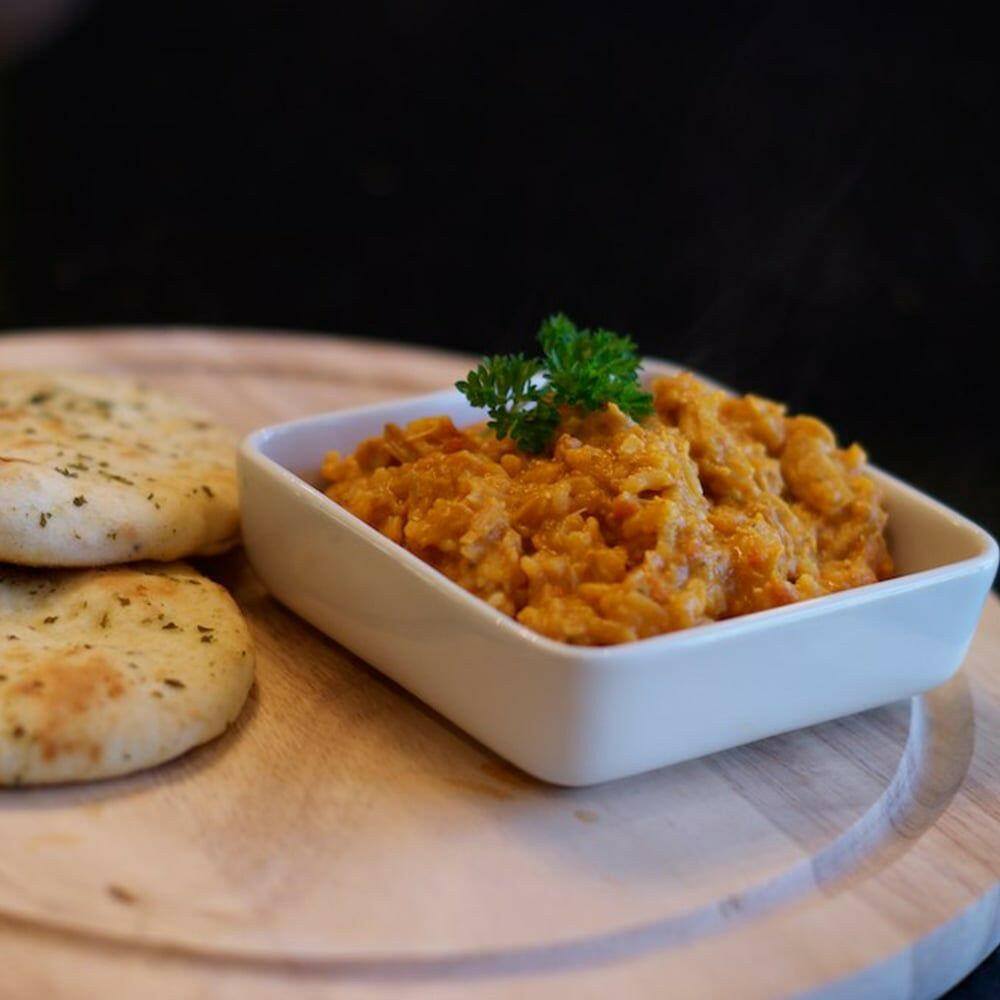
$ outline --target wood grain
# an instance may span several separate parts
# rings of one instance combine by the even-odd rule
[[[259,652],[258,686],[236,728],[215,743],[145,775],[83,787],[0,792],[0,997],[109,995],[274,997],[517,996],[936,996],[970,969],[1000,938],[1000,602],[991,596],[967,661],[954,681],[924,697],[594,789],[554,789],[520,774],[342,649],[275,604],[237,554],[201,566],[231,588],[250,620]],[[279,419],[446,386],[467,369],[467,358],[341,339],[164,329],[43,333],[0,338],[0,365],[130,371],[211,407],[241,432]]]

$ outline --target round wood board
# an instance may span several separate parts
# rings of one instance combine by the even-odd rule
[[[258,653],[257,684],[241,719],[222,739],[148,773],[87,786],[0,791],[0,997],[96,995],[302,997],[684,996],[937,997],[977,964],[1000,939],[1000,675],[1000,602],[991,594],[966,664],[952,682],[920,698],[608,785],[572,790],[549,787],[518,772],[270,599],[238,554],[199,564],[231,589],[251,622]],[[0,365],[129,371],[208,406],[240,432],[295,416],[444,387],[467,370],[468,358],[351,340],[191,330],[57,331],[0,338]]]

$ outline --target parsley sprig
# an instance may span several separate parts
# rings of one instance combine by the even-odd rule
[[[652,397],[638,386],[638,375],[641,363],[632,339],[606,330],[581,330],[564,314],[555,314],[543,322],[537,335],[544,354],[543,358],[527,358],[522,354],[488,356],[456,386],[474,406],[487,409],[489,424],[499,438],[510,436],[525,452],[538,453],[548,445],[561,419],[560,407],[574,407],[593,412],[613,401],[633,419],[652,413]]]

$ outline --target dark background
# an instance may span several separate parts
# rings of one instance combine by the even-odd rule
[[[1000,532],[1000,449],[991,345],[997,324],[998,259],[992,202],[1000,186],[986,141],[996,124],[998,80],[994,35],[974,19],[837,4],[649,4],[541,3],[523,11],[508,3],[401,0],[372,4],[246,0],[103,1],[89,5],[62,32],[9,61],[3,84],[5,209],[0,327],[102,323],[193,322],[305,328],[487,351],[529,347],[541,316],[560,307],[581,322],[631,332],[646,352],[686,362],[736,387],[771,395],[828,419],[845,439],[860,439],[875,460]]]
[[[541,316],[561,308],[582,322],[631,332],[645,351],[688,363],[736,387],[768,394],[828,419],[844,439],[861,439],[875,460],[1000,533],[1000,441],[992,344],[999,319],[996,206],[1000,184],[989,141],[998,121],[996,37],[965,8],[953,17],[906,6],[796,3],[670,4],[510,3],[397,0],[375,4],[249,0],[91,1],[59,30],[28,42],[8,27],[0,79],[0,328],[87,324],[202,323],[332,331],[482,352],[529,348]],[[995,996],[997,959],[964,988],[966,997]]]

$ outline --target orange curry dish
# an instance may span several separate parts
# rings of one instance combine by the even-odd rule
[[[350,458],[329,452],[322,469],[328,497],[471,592],[538,633],[567,643],[608,646],[865,585],[893,574],[884,535],[886,516],[878,486],[864,474],[866,455],[857,444],[840,450],[828,426],[809,416],[786,416],[785,407],[757,396],[731,397],[685,373],[652,381],[656,413],[636,423],[612,403],[593,413],[565,409],[552,448],[539,455],[526,454],[508,438],[500,440],[483,424],[458,430],[447,417],[427,417],[401,428],[388,423],[382,436],[364,441]]]

